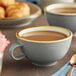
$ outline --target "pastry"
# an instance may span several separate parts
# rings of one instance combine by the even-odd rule
[[[0,6],[4,7],[8,7],[7,6],[15,3],[15,0],[0,0]]]
[[[2,7],[0,7],[0,19],[5,18],[5,9]]]
[[[30,14],[30,8],[27,3],[21,2],[16,2],[15,4],[9,5],[6,9],[6,13],[7,17],[15,18],[20,17],[29,16]]]

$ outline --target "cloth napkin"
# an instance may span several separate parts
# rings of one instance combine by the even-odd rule
[[[72,66],[71,66],[69,62],[66,63],[66,64],[55,73],[51,76],[66,76],[67,73]],[[76,69],[75,67],[72,75],[72,76],[76,76]]]

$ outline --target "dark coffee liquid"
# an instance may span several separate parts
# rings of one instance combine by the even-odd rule
[[[55,8],[50,10],[50,12],[55,13],[60,13],[71,14],[76,13],[76,7],[65,7],[63,8]]]
[[[34,32],[24,33],[21,37],[21,38],[30,40],[39,41],[53,41],[63,39],[67,37],[67,35],[63,33],[52,31],[32,31]]]

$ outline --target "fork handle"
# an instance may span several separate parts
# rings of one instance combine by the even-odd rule
[[[67,76],[72,76],[74,68],[74,66],[71,68],[70,68],[67,74]]]

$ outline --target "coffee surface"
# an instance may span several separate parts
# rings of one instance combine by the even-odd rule
[[[30,40],[39,41],[53,41],[63,39],[67,37],[67,35],[63,33],[52,31],[32,31],[34,32],[24,33],[21,37],[21,38]]]
[[[55,8],[50,10],[50,12],[55,13],[60,13],[71,14],[76,13],[76,7],[65,7],[63,8]]]

